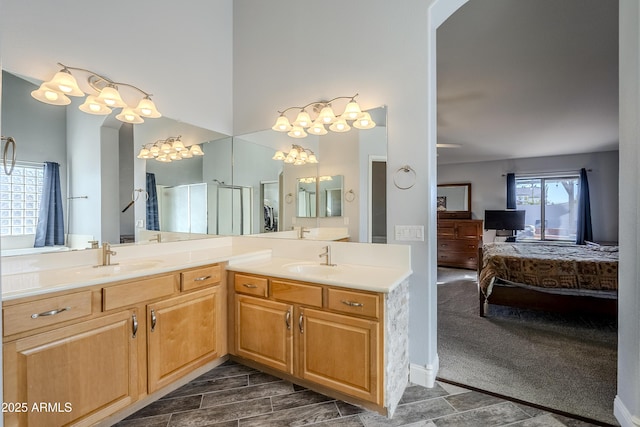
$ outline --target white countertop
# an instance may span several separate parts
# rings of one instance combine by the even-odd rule
[[[334,266],[325,266],[318,262],[307,261],[291,258],[265,256],[247,260],[236,260],[229,262],[227,269],[233,271],[257,274],[289,279],[337,286],[376,292],[388,293],[405,280],[411,275],[411,270],[400,268],[378,267],[350,264],[338,264]],[[305,269],[307,265],[312,268]]]
[[[94,267],[97,251],[82,251],[77,254],[68,252],[61,254],[52,262],[54,254],[41,255],[28,258],[13,257],[3,269],[2,280],[2,300],[6,301],[20,298],[69,290],[118,281],[127,280],[220,262],[227,262],[229,270],[377,292],[388,293],[411,275],[409,251],[398,247],[350,243],[331,243],[332,247],[337,255],[334,260],[336,267],[322,266],[318,258],[319,249],[327,243],[299,242],[284,242],[280,239],[263,239],[241,238],[227,239],[223,238],[207,242],[199,241],[143,247],[120,247],[118,256],[112,258],[114,265],[103,267]]]

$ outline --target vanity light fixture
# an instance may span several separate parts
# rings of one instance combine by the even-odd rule
[[[313,164],[318,162],[318,161],[315,155],[311,150],[295,144],[292,144],[292,149],[288,153],[278,150],[271,159],[276,160],[281,160],[285,163],[296,165],[303,165],[309,163]]]
[[[115,117],[121,121],[134,124],[144,123],[144,118],[157,118],[162,116],[151,99],[151,95],[135,86],[125,83],[115,82],[97,73],[86,69],[68,66],[58,63],[62,68],[51,80],[45,82],[36,90],[31,92],[32,97],[42,102],[54,105],[68,105],[71,101],[67,96],[85,96],[84,92],[80,89],[76,80],[69,70],[73,70],[88,74],[87,81],[89,85],[97,94],[89,94],[79,109],[84,112],[96,115],[107,115],[111,113],[113,108],[119,108],[123,110]],[[122,98],[118,90],[118,86],[125,86],[140,92],[143,96],[134,109],[128,105]]]
[[[203,156],[204,154],[199,144],[196,144],[186,147],[181,140],[181,136],[171,137],[164,140],[159,140],[142,146],[136,158],[145,159],[154,159],[161,162],[167,162],[177,161],[195,156]]]
[[[328,101],[314,101],[309,103],[302,107],[290,107],[282,111],[277,111],[280,115],[271,129],[281,132],[286,132],[290,137],[297,138],[304,138],[310,134],[315,135],[324,135],[328,133],[326,126],[333,132],[348,132],[352,126],[359,129],[370,129],[376,126],[369,113],[361,111],[360,107],[355,100],[358,94],[352,96],[347,96],[337,97]],[[339,99],[349,99],[342,114],[337,116],[333,110],[332,103]],[[290,122],[285,113],[296,108],[299,112],[294,121]],[[310,115],[305,109],[312,107],[317,116],[313,120]]]

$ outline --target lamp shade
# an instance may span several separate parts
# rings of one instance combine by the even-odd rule
[[[284,160],[286,156],[284,154],[282,151],[278,150],[278,152],[277,150],[272,158],[274,160]]]
[[[182,141],[178,139],[179,140],[175,140],[172,144],[173,149],[177,152],[179,152],[185,150],[185,147]]]
[[[71,103],[71,100],[65,95],[56,91],[47,88],[44,83],[38,89],[31,92],[31,96],[37,100],[48,104],[55,105],[67,105]]]
[[[204,153],[201,148],[200,145],[196,144],[192,144],[194,145],[191,145],[189,150],[192,155],[200,156],[204,155]]]
[[[345,108],[345,110],[342,115],[346,120],[355,120],[361,116],[362,114],[361,110],[357,102],[356,102],[352,100],[352,101],[347,104]]]
[[[322,109],[319,114],[317,120],[318,120],[325,124],[329,124],[333,123],[336,119],[335,113],[330,105],[328,105],[323,108]]]
[[[376,126],[375,122],[372,120],[370,114],[367,112],[363,112],[361,117],[357,119],[353,122],[353,126],[358,129],[370,129]]]
[[[295,128],[296,126],[304,128],[311,126],[312,122],[312,121],[309,114],[304,110],[303,110],[298,113],[296,120],[292,123]]]
[[[89,95],[85,100],[85,102],[78,107],[82,111],[90,114],[99,115],[108,115],[113,111],[108,107],[102,103],[97,101],[97,97],[93,95]]]
[[[117,119],[124,122],[134,124],[139,124],[144,122],[144,121],[139,115],[135,113],[133,109],[127,107],[123,109],[121,113],[116,116],[116,120]]]
[[[329,129],[334,132],[339,132],[337,133],[345,132],[349,131],[351,128],[343,117],[338,118],[333,124],[332,123]]]
[[[297,126],[293,126],[293,128],[288,132],[288,136],[295,138],[304,138],[308,135],[307,134],[302,127]]]
[[[277,118],[277,119],[275,124],[273,125],[272,129],[276,131],[282,132],[286,132],[291,131],[292,127],[287,117],[283,115],[282,115]]]
[[[324,135],[328,133],[323,123],[324,122],[321,122],[319,118],[308,128],[308,133],[315,135]]]
[[[109,107],[116,108],[123,108],[127,107],[126,103],[122,99],[116,87],[114,86],[105,86],[101,91],[97,99],[102,102]]]
[[[85,96],[84,92],[80,89],[75,78],[67,71],[61,71],[56,73],[53,79],[43,84],[49,89],[63,93],[69,96]]]
[[[135,110],[136,113],[143,117],[154,118],[158,118],[162,116],[162,115],[157,109],[155,105],[151,99],[148,96],[140,100]]]

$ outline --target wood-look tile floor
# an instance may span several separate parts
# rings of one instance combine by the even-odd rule
[[[378,414],[317,393],[248,367],[228,361],[140,410],[119,423],[118,427],[139,427],[207,426],[230,427],[259,426],[301,426],[306,425],[338,427],[365,426],[459,427],[466,426],[489,427],[505,426],[516,427],[584,427],[597,425],[555,414],[500,398],[440,382],[430,389],[414,385],[408,386],[392,420]]]

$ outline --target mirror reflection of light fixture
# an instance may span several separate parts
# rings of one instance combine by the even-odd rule
[[[164,140],[158,140],[152,143],[147,144],[142,147],[138,153],[137,158],[144,159],[154,159],[161,162],[169,162],[205,155],[200,146],[201,145],[196,144],[186,147],[181,140],[181,136],[171,137]]]
[[[316,155],[309,149],[303,147],[299,145],[293,144],[291,150],[287,153],[279,150],[275,152],[274,156],[271,158],[274,160],[280,160],[286,163],[296,165],[303,165],[309,163],[313,164],[318,163]]]
[[[369,113],[362,111],[355,99],[359,94],[353,96],[349,97],[337,97],[328,101],[314,101],[302,107],[290,107],[282,111],[278,111],[279,115],[271,129],[281,132],[287,132],[290,137],[297,138],[305,138],[308,134],[317,135],[324,135],[328,133],[326,128],[327,124],[332,132],[346,132],[350,130],[351,126],[347,121],[352,122],[352,126],[361,129],[370,129],[376,126]],[[331,103],[339,99],[350,99],[341,115],[336,116]],[[286,112],[293,109],[299,110],[294,122],[292,124],[285,115]],[[313,112],[317,114],[314,120],[306,109],[313,106]]]
[[[116,118],[121,121],[134,124],[144,123],[144,118],[157,118],[162,116],[151,99],[151,95],[135,86],[128,84],[115,82],[97,73],[86,69],[68,66],[58,63],[62,68],[51,80],[43,83],[39,89],[31,92],[32,97],[42,102],[54,105],[68,105],[71,101],[67,96],[84,96],[85,94],[79,87],[75,78],[70,70],[80,71],[89,75],[87,81],[90,87],[97,92],[97,95],[88,95],[84,103],[79,106],[80,110],[89,114],[102,115],[110,114],[113,108],[123,108]],[[127,105],[118,90],[118,86],[126,86],[139,92],[144,95],[135,108]]]

